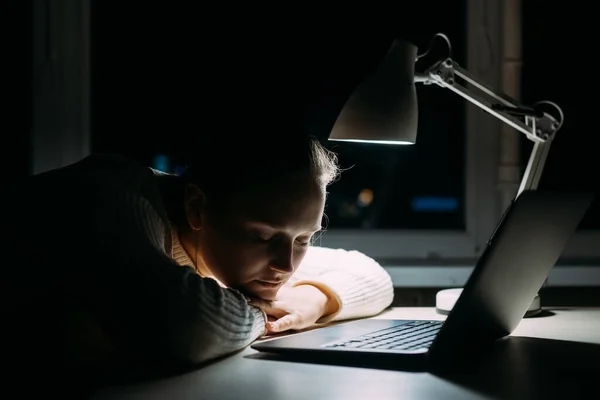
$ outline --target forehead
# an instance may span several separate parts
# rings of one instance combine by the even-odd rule
[[[284,228],[311,229],[321,223],[325,201],[325,192],[315,181],[304,176],[290,176],[288,178],[249,187],[240,194],[233,202],[233,215],[242,219],[263,222],[273,226]]]

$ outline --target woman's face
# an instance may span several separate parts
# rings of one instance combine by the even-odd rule
[[[303,259],[313,235],[320,231],[325,202],[325,191],[312,179],[302,176],[294,176],[275,184],[267,185],[239,194],[228,206],[226,212],[210,213],[211,207],[203,207],[200,216],[201,229],[197,231],[198,258],[213,276],[228,287],[235,288],[248,295],[252,295],[270,300],[274,299],[281,286],[288,281]],[[207,198],[206,205],[211,201]]]

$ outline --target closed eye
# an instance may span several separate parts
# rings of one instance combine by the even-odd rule
[[[302,239],[298,239],[297,238],[296,243],[303,247],[306,247],[310,245],[311,241],[309,238],[308,240]]]
[[[313,233],[309,236],[304,236],[297,239],[296,240],[297,243],[304,247],[308,246],[313,243],[314,243],[317,238],[318,240],[318,235],[320,231]]]
[[[279,237],[282,239],[289,236],[282,232],[276,232],[260,229],[252,229],[249,233],[250,238],[256,242],[267,244],[273,241]],[[307,247],[317,239],[323,231],[319,230],[315,232],[308,232],[296,238],[294,241],[295,244],[303,247]]]
[[[250,232],[250,238],[254,240],[262,243],[266,243],[270,242],[273,238],[274,237],[272,234],[262,231],[254,230]]]
[[[259,235],[254,235],[254,239],[258,241],[259,242],[263,243],[267,243],[271,241],[273,239],[270,237],[266,237]]]

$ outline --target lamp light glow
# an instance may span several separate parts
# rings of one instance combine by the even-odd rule
[[[418,118],[418,110],[414,71],[417,58],[417,46],[403,40],[397,39],[393,43],[384,60],[371,75],[361,83],[351,95],[338,117],[328,140],[403,145],[412,144],[416,142]]]

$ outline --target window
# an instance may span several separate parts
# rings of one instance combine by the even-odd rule
[[[436,86],[417,85],[419,100],[419,130],[416,146],[390,146],[350,143],[328,142],[327,146],[338,153],[343,169],[341,179],[331,186],[327,209],[327,231],[320,243],[325,246],[355,248],[381,260],[420,259],[471,259],[479,255],[500,214],[497,204],[495,170],[498,122],[450,91]],[[438,32],[446,33],[452,44],[452,58],[461,65],[478,70],[487,62],[477,52],[467,53],[466,49],[480,44],[476,28],[478,22],[467,24],[466,0],[461,6],[454,1],[435,14],[440,17],[432,23],[428,41]],[[336,117],[323,117],[324,109],[340,110],[348,94],[347,86],[328,83],[323,98],[314,101],[309,112],[315,115],[311,128],[317,131],[330,129]],[[331,74],[330,80],[343,79],[340,75],[350,65],[364,76],[372,59],[358,63],[354,59],[345,65],[337,65],[338,75]],[[481,79],[493,85],[497,82],[497,70],[479,72]],[[419,44],[422,52],[430,42],[426,41]],[[384,54],[380,52],[376,55],[382,60]]]
[[[431,86],[417,86],[420,105],[418,144],[411,146],[388,146],[358,143],[326,142],[327,147],[337,153],[343,170],[341,178],[330,186],[327,210],[327,229],[348,228],[367,230],[375,229],[390,230],[406,229],[447,230],[465,230],[464,173],[464,103],[457,100],[452,92]]]

